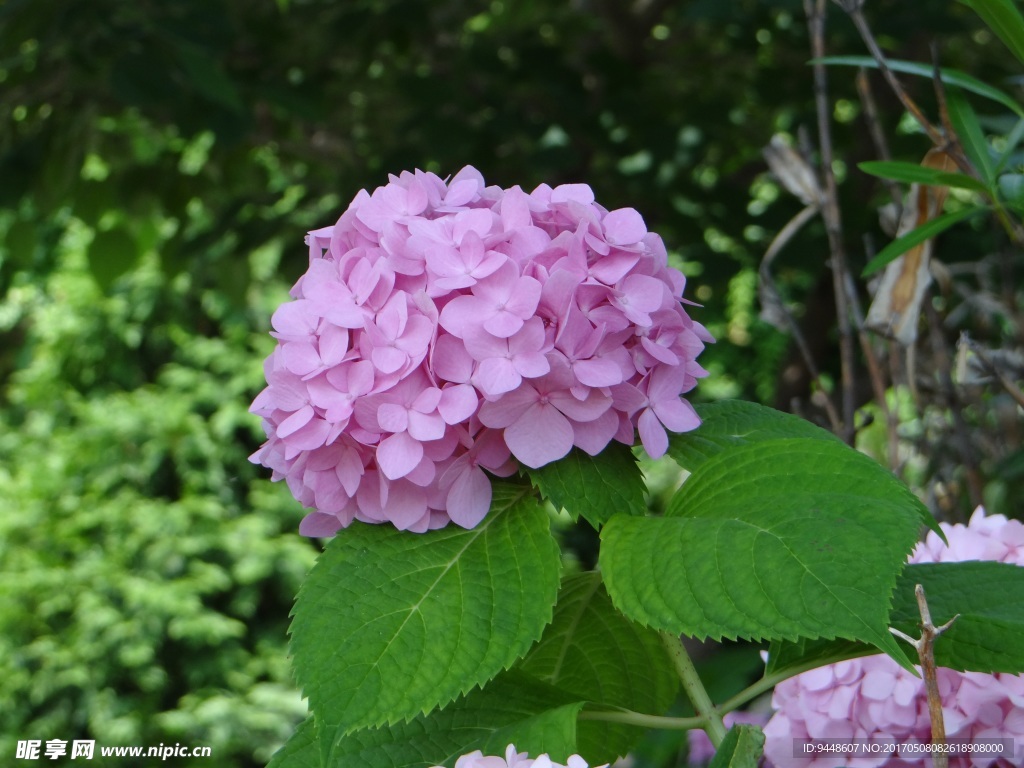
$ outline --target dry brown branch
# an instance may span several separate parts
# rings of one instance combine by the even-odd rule
[[[825,55],[826,0],[804,0],[805,13],[807,17],[813,56],[816,61],[813,67],[814,86],[825,200],[822,211],[829,243],[839,334],[841,373],[842,430],[839,436],[847,443],[852,443],[854,435],[855,390],[855,354],[852,325],[845,286],[848,269],[842,234],[837,185],[833,169],[833,154],[830,123],[830,107],[825,67],[820,61]]]

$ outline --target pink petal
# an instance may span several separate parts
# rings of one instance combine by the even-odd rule
[[[473,382],[486,396],[497,396],[516,389],[523,379],[516,369],[511,360],[501,357],[492,357],[480,363],[473,377]]]
[[[447,512],[453,522],[466,529],[474,528],[486,515],[489,509],[492,493],[491,484],[483,471],[474,467],[467,467],[459,475],[449,491],[447,498]]]
[[[589,360],[578,360],[573,365],[573,371],[580,383],[590,387],[603,387],[616,385],[622,382],[623,378],[621,368],[613,361],[600,358],[593,358]]]
[[[468,419],[477,409],[479,400],[473,387],[466,384],[459,384],[446,387],[442,390],[441,398],[438,404],[438,411],[447,424],[452,425],[458,424]]]
[[[565,456],[573,446],[573,430],[568,420],[554,406],[537,403],[524,412],[516,422],[505,429],[504,435],[505,441],[513,455],[522,463],[532,468],[538,468]]]
[[[516,421],[532,406],[538,402],[539,398],[538,391],[531,386],[524,383],[517,389],[504,395],[495,401],[487,401],[482,404],[479,413],[480,422],[485,426],[495,428],[507,427]]]
[[[654,460],[664,455],[668,447],[668,437],[661,423],[650,408],[646,408],[641,414],[638,420],[638,429],[643,447],[649,456]]]
[[[402,478],[414,469],[420,461],[423,455],[423,445],[404,432],[391,435],[378,445],[376,455],[377,463],[385,477],[391,480]]]
[[[623,208],[609,212],[602,221],[605,237],[610,244],[617,245],[629,245],[639,243],[647,233],[647,229],[641,216],[634,208]]]

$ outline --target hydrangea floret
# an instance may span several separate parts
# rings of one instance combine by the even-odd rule
[[[712,336],[684,310],[684,275],[668,265],[667,248],[634,208],[604,209],[586,184],[540,185],[531,192],[487,186],[478,170],[468,166],[446,182],[431,172],[404,172],[370,194],[361,190],[335,225],[308,233],[309,268],[271,319],[277,345],[264,364],[267,384],[250,409],[262,417],[267,440],[251,459],[268,467],[310,511],[299,528],[304,535],[327,536],[357,520],[420,532],[454,523],[472,529],[486,516],[492,496],[488,472],[501,478],[515,473],[520,464],[535,469],[566,456],[574,446],[594,456],[614,440],[632,446],[638,433],[646,452],[656,459],[667,451],[668,431],[685,432],[700,424],[694,409],[682,397],[705,372],[695,359]]]
[[[923,680],[910,674],[887,656],[879,655],[845,661],[812,670],[777,684],[771,701],[776,711],[765,728],[765,755],[775,768],[832,768],[836,760],[823,757],[811,759],[793,757],[794,738],[879,739],[902,744],[930,742],[931,726]],[[1024,740],[1024,676],[1001,673],[989,674],[939,668],[937,674],[947,738],[956,742],[990,738],[1010,738],[1019,746]],[[988,516],[979,507],[966,525],[940,524],[948,540],[948,547],[933,531],[913,552],[910,563],[952,562],[990,560],[1024,566],[1024,524],[1001,515]],[[857,765],[866,768],[923,768],[932,762],[924,751],[919,758],[899,758],[881,754],[858,756]],[[950,764],[969,768],[1009,768],[1020,763],[997,755],[978,753],[969,758],[953,758]]]

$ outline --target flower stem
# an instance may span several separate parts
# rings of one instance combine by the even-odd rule
[[[686,693],[713,745],[717,750],[726,734],[726,729],[721,715],[712,702],[679,636],[662,631],[661,638],[664,646],[668,652]]]
[[[579,714],[579,720],[586,720],[625,724],[645,728],[651,728],[663,730],[689,730],[702,727],[705,721],[700,717],[674,717],[650,715],[629,710],[615,711],[589,711],[585,710]]]

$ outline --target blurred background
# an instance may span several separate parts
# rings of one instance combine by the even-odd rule
[[[838,332],[826,228],[814,217],[788,241],[771,266],[783,310],[800,328],[818,376],[794,347],[791,329],[759,302],[759,265],[774,236],[804,207],[769,171],[761,152],[777,133],[816,164],[818,141],[807,18],[800,0],[493,0],[161,0],[1,0],[0,5],[0,675],[0,754],[13,755],[17,739],[95,739],[99,744],[208,744],[219,767],[262,766],[305,715],[286,658],[288,610],[319,545],[296,535],[302,511],[284,489],[246,461],[263,437],[247,406],[261,387],[271,313],[306,267],[305,231],[333,223],[357,191],[386,183],[387,174],[420,167],[446,177],[469,163],[501,187],[587,182],[605,208],[636,207],[688,276],[686,296],[704,306],[691,313],[719,339],[700,359],[710,373],[694,395],[698,401],[738,396],[795,412],[828,426],[824,401],[839,402]],[[962,520],[978,502],[1013,516],[1024,479],[1020,411],[1011,388],[1021,381],[1020,255],[992,219],[981,217],[945,233],[935,252],[947,269],[926,298],[919,339],[910,349],[876,336],[868,342],[885,368],[885,408],[880,407],[858,346],[856,443],[905,478],[943,519]],[[867,75],[877,116],[872,122],[853,67],[832,67],[827,100],[852,294],[867,304],[873,287],[856,275],[890,237],[878,222],[889,191],[855,164],[880,157],[870,129],[881,126],[894,158],[918,163],[930,145],[876,73]],[[933,43],[941,60],[1018,96],[1018,65],[968,7],[943,0],[869,0],[865,12],[886,54],[931,65]],[[756,651],[732,647],[708,659],[712,691],[727,696],[758,672]],[[825,42],[830,54],[865,54],[851,21],[831,3]],[[678,734],[639,747],[642,764],[667,767],[682,760]],[[993,102],[976,103],[985,131],[1010,132],[1017,118]],[[957,341],[965,330],[1003,367],[972,369]],[[907,79],[908,90],[930,111],[936,102],[928,79]],[[565,534],[585,562],[594,536],[571,530]],[[674,482],[652,468],[655,491]]]

